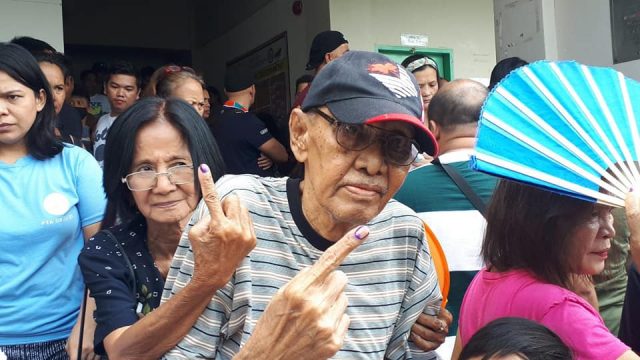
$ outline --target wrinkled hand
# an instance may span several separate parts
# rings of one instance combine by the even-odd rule
[[[640,269],[640,191],[637,189],[628,193],[625,202],[625,207],[627,222],[630,232],[630,251],[636,267]]]
[[[263,170],[267,170],[273,166],[273,161],[268,157],[265,154],[261,153],[257,160],[258,167]]]
[[[248,211],[241,203],[237,196],[228,196],[221,202],[215,188],[213,178],[207,165],[201,165],[198,170],[198,176],[204,201],[209,211],[208,215],[199,220],[188,232],[194,255],[194,272],[192,281],[198,281],[216,288],[222,288],[229,280],[239,264],[255,246],[256,238],[253,225]]]
[[[431,351],[437,349],[444,341],[449,331],[449,327],[453,320],[453,316],[447,309],[441,309],[437,316],[428,315],[424,313],[421,313],[412,328],[411,333],[411,339],[417,347],[424,351]]]
[[[71,360],[100,360],[100,356],[94,353],[94,341],[95,323],[91,324],[85,323],[82,347],[82,358],[78,359],[78,348],[80,329],[80,321],[77,321],[73,328],[70,336],[67,340],[65,347],[65,349]]]
[[[314,265],[303,270],[277,292],[271,300],[257,324],[249,340],[235,359],[303,359],[316,360],[330,358],[340,349],[351,321],[346,313],[348,301],[344,291],[347,281],[346,275],[341,271],[335,271],[351,251],[361,244],[368,235],[368,228],[363,226],[350,232],[328,249],[323,254]]]

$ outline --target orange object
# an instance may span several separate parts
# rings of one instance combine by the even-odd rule
[[[437,274],[439,284],[443,299],[442,304],[443,309],[446,307],[450,285],[450,275],[448,265],[445,254],[436,236],[426,223],[423,222],[426,236],[431,256],[433,260]]]

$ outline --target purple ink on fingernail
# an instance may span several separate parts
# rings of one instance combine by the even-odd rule
[[[205,164],[201,164],[200,167],[201,172],[206,174],[207,173],[209,172],[209,167]]]
[[[358,240],[362,240],[369,234],[369,230],[367,226],[363,225],[362,225],[358,227],[355,232],[354,235]]]

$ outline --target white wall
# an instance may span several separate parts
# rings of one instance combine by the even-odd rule
[[[404,0],[400,1],[378,0],[330,0],[331,28],[343,32],[350,43],[351,49],[373,51],[376,45],[388,45],[401,46],[400,35],[406,33],[427,35],[429,39],[428,48],[453,48],[454,78],[487,78],[496,61],[493,20],[494,22],[493,0]]]
[[[613,60],[609,0],[494,0],[496,15],[496,26],[501,14],[508,12],[509,7],[517,7],[528,10],[532,4],[541,9],[540,32],[534,36],[535,41],[530,42],[530,46],[520,46],[502,47],[497,45],[499,59],[511,56],[518,56],[530,61],[541,59],[558,60],[575,60],[588,65],[613,67],[630,77],[640,80],[640,60],[627,62],[613,65]],[[509,38],[517,37],[524,29],[528,29],[537,16],[529,11],[510,11],[511,18],[506,21],[507,26],[497,31],[497,38],[506,33]]]
[[[612,66],[626,75],[640,81],[640,60],[631,61],[613,65],[613,59],[609,0],[556,0],[555,5],[558,52],[558,59],[573,59],[590,65],[607,66]]]
[[[64,51],[62,12],[61,0],[39,0],[35,1],[23,0],[0,0],[0,41],[9,41],[15,36],[30,36],[47,42],[60,52]]]
[[[223,34],[201,46],[194,49],[194,66],[203,71],[207,82],[222,90],[226,62],[242,55],[283,32],[287,30],[290,79],[290,87],[293,95],[296,78],[305,73],[304,69],[307,61],[310,44],[314,36],[319,32],[329,29],[329,7],[328,0],[322,0],[304,1],[303,13],[297,16],[292,13],[290,0],[272,0],[248,18]]]
[[[494,0],[494,8],[496,43],[497,61],[510,57],[519,57],[530,62],[543,59],[556,59],[558,49],[556,39],[555,0]]]
[[[555,2],[556,24],[556,33],[558,48],[558,59],[573,59],[590,65],[611,66],[613,62],[611,32],[609,14],[609,0],[563,0]]]

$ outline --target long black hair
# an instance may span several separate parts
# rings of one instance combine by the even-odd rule
[[[489,323],[473,335],[459,356],[459,360],[468,360],[475,357],[479,357],[483,360],[505,357],[509,355],[517,355],[530,360],[569,360],[573,359],[572,351],[556,334],[544,326],[528,319],[507,317],[495,320]]]
[[[44,75],[34,57],[26,50],[18,45],[7,43],[0,43],[0,71],[4,72],[11,78],[32,90],[36,98],[39,97],[41,92],[45,92],[45,104],[42,110],[38,112],[32,125],[25,136],[28,154],[36,159],[41,160],[53,157],[61,152],[63,148],[63,143],[56,139],[54,131],[55,123],[55,115],[52,96],[49,85]]]
[[[215,181],[224,174],[224,164],[217,145],[206,124],[192,106],[186,102],[177,98],[163,99],[156,97],[148,97],[137,102],[118,117],[109,130],[108,137],[105,147],[103,182],[108,201],[105,217],[102,224],[103,228],[113,226],[117,217],[124,222],[130,221],[137,212],[130,189],[120,180],[130,173],[135,150],[135,141],[138,131],[146,125],[158,120],[168,121],[181,135],[187,145],[195,168],[201,164],[207,164],[210,168]],[[201,197],[197,171],[193,173],[196,190]]]

